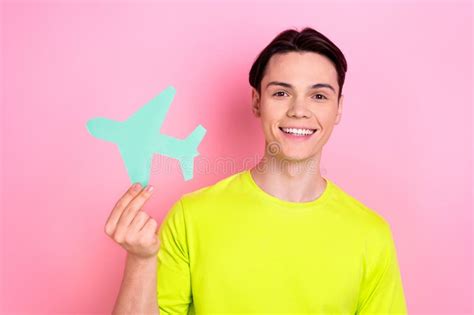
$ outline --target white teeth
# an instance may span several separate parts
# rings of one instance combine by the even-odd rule
[[[303,136],[305,135],[309,135],[313,134],[316,130],[308,129],[288,128],[280,128],[286,133]]]

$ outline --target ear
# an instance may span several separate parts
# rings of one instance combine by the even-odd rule
[[[337,115],[336,116],[335,125],[339,123],[341,119],[342,113],[343,103],[344,95],[341,95],[340,99],[339,99]]]
[[[260,117],[260,96],[257,90],[253,87],[252,88],[252,110],[253,114],[257,117]]]

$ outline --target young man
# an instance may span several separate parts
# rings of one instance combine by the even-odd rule
[[[252,111],[261,121],[266,143],[265,157],[253,168],[230,176],[213,185],[185,195],[175,204],[160,228],[161,247],[158,256],[158,302],[161,314],[186,314],[189,310],[198,314],[215,313],[253,313],[262,314],[277,313],[370,314],[406,313],[405,299],[394,245],[389,224],[381,216],[347,194],[331,180],[321,176],[319,167],[323,147],[330,137],[333,128],[341,119],[343,101],[342,88],[347,67],[343,54],[329,39],[313,29],[307,28],[299,32],[289,29],[278,35],[261,53],[250,70],[249,80],[252,87]]]
[[[406,305],[396,251],[389,223],[381,216],[346,193],[331,180],[321,175],[319,166],[323,147],[330,137],[333,128],[341,119],[343,100],[342,90],[347,65],[343,54],[327,37],[310,28],[301,31],[289,30],[280,33],[260,54],[250,70],[249,80],[252,87],[252,111],[261,122],[265,138],[265,155],[255,167],[232,175],[212,185],[184,195],[173,206],[159,228],[160,247],[157,256],[157,298],[160,314],[308,314],[406,314]],[[128,293],[121,294],[123,300],[133,300],[132,290],[149,292],[155,277],[149,276],[148,288],[137,280],[129,280]],[[143,269],[152,269],[152,263],[141,263]]]

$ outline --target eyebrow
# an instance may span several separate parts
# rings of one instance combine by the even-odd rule
[[[330,84],[324,83],[318,83],[311,86],[310,85],[310,89],[324,88],[328,88],[332,90],[335,94],[336,93],[335,89]],[[293,89],[294,88],[291,84],[284,82],[276,81],[272,81],[267,84],[266,88],[268,88],[268,86],[273,85],[281,86]]]

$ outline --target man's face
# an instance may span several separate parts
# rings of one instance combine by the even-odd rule
[[[267,145],[271,144],[267,149],[274,155],[286,160],[301,161],[314,157],[321,152],[322,148],[329,138],[335,124],[339,123],[341,117],[343,96],[341,95],[338,105],[338,93],[337,72],[331,61],[324,56],[311,52],[290,52],[282,54],[274,54],[269,61],[263,78],[261,82],[261,95],[252,87],[252,108],[255,115],[260,117]],[[320,86],[312,87],[317,84],[323,84]]]

